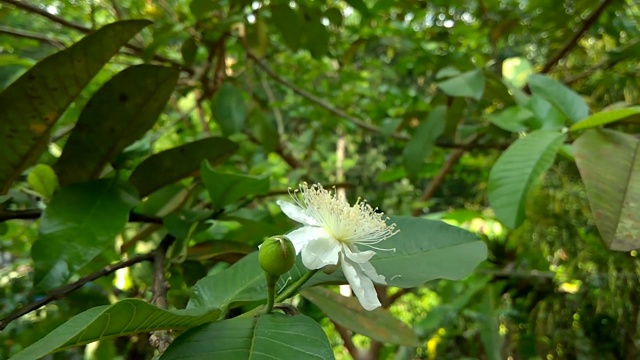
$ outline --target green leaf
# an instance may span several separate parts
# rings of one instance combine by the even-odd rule
[[[488,360],[500,360],[505,357],[501,354],[503,346],[504,340],[500,333],[500,322],[498,308],[500,301],[496,292],[496,290],[501,290],[493,284],[489,284],[484,288],[484,293],[479,305],[482,318],[482,321],[479,321],[479,330],[480,338],[484,348]]]
[[[422,168],[425,160],[431,152],[436,139],[443,133],[445,126],[447,106],[441,105],[434,108],[429,114],[426,120],[421,122],[416,129],[414,134],[405,146],[403,153],[404,166],[407,174],[410,178],[415,179]]]
[[[438,87],[445,93],[450,96],[457,97],[469,97],[476,100],[480,100],[484,92],[485,84],[485,78],[481,69],[478,69],[466,72],[438,83]]]
[[[335,292],[323,287],[314,287],[303,291],[302,295],[317,306],[332,320],[344,327],[356,333],[364,335],[378,341],[386,343],[418,347],[422,344],[412,329],[392,315],[388,310],[382,308],[378,308],[372,311],[368,311],[363,309],[358,300],[354,297],[345,297]]]
[[[277,4],[269,7],[271,14],[271,22],[276,28],[281,35],[285,43],[291,50],[295,51],[299,49],[302,43],[300,35],[303,27],[301,23],[302,21],[299,13],[290,8],[287,4]]]
[[[56,165],[56,170],[62,185],[91,180],[99,177],[106,165],[128,146],[144,135],[158,119],[176,85],[180,73],[177,69],[153,65],[137,65],[126,69],[114,76],[97,91],[85,106],[74,129],[65,145],[64,150]]]
[[[219,137],[212,137],[196,141],[180,146],[160,152],[151,156],[138,165],[131,175],[129,181],[138,191],[142,198],[165,186],[187,177],[196,175],[204,159],[206,159],[211,165],[219,164],[239,149],[237,144],[225,138]]]
[[[638,210],[640,206],[640,142],[636,137],[616,131],[607,129],[599,130],[592,129],[587,131],[574,142],[575,159],[587,192],[587,197],[599,232],[606,245],[612,250],[627,251],[640,248],[640,224],[637,220]]]
[[[628,118],[629,117],[640,114],[640,106],[634,106],[636,107],[623,108],[610,111],[605,111],[593,114],[590,116],[576,123],[570,127],[570,131],[575,131],[604,125]]]
[[[561,83],[544,75],[538,74],[534,74],[529,77],[528,82],[532,94],[539,95],[559,109],[568,119],[575,123],[587,117],[589,113],[588,106],[581,96]]]
[[[385,276],[387,285],[402,287],[415,287],[435,279],[459,280],[470,274],[477,265],[487,257],[487,246],[470,232],[438,221],[409,217],[395,217],[390,220],[395,222],[400,232],[391,238],[377,245],[385,249],[395,249],[395,251],[380,251],[370,260],[378,273]],[[257,252],[247,256],[223,272],[203,278],[195,285],[189,306],[198,307],[207,305],[223,308],[248,302],[266,299],[266,283],[263,274],[258,265]],[[306,287],[324,284],[346,284],[341,269],[330,275],[318,273],[307,283]],[[296,264],[290,272],[282,276],[278,284],[278,289],[298,279],[307,271],[298,257]]]
[[[362,17],[365,18],[371,15],[370,9],[367,6],[363,0],[346,0],[346,3],[361,14]]]
[[[219,124],[223,134],[227,136],[240,132],[244,126],[247,113],[245,102],[241,91],[226,81],[216,93],[212,102],[212,113],[217,123]]]
[[[207,162],[203,162],[201,168],[201,177],[209,193],[212,205],[217,209],[221,208],[245,197],[252,195],[264,194],[268,192],[270,184],[268,175],[262,178],[214,171],[212,167]]]
[[[512,228],[516,228],[524,221],[526,198],[530,190],[540,177],[553,163],[556,155],[567,135],[555,131],[537,130],[525,137],[517,140],[502,154],[491,170],[489,178],[488,189],[489,201],[495,212],[498,219],[506,225]]]
[[[500,128],[504,130],[517,133],[527,131],[528,129],[527,123],[533,115],[532,112],[527,109],[520,106],[512,106],[503,110],[492,113],[485,116],[488,121]]]
[[[220,311],[212,308],[204,309],[166,310],[158,308],[141,300],[127,299],[108,306],[99,306],[88,310],[74,317],[25,349],[10,359],[13,360],[30,360],[39,358],[56,351],[71,347],[78,346],[111,337],[161,330],[173,329],[182,330],[194,327],[207,322],[216,320],[220,316]]]
[[[222,261],[233,262],[237,261],[239,257],[243,257],[248,254],[256,250],[256,248],[245,244],[233,241],[216,240],[202,242],[188,248],[187,253],[187,260],[208,261],[216,260],[217,261]]]
[[[48,57],[34,66],[0,94],[0,135],[0,195],[5,194],[22,171],[35,162],[48,146],[50,131],[58,119],[81,91],[117,51],[135,34],[151,22],[144,20],[129,20],[107,25],[84,38],[69,48]]]
[[[559,130],[563,128],[567,119],[567,117],[556,107],[542,97],[534,94],[529,98],[528,107],[534,115],[537,122],[534,122],[533,128],[547,130]]]
[[[115,179],[103,179],[98,181],[76,184],[62,188],[52,199],[42,216],[39,229],[40,235],[31,248],[31,253],[35,267],[34,283],[37,290],[45,291],[64,284],[75,272],[92,261],[97,256],[104,251],[107,246],[113,243],[115,236],[121,232],[128,220],[129,212],[138,201],[136,192],[132,187]]]
[[[58,186],[58,179],[53,169],[49,166],[45,164],[38,164],[32,169],[27,178],[27,180],[32,189],[41,195],[46,199],[51,199],[54,193]]]
[[[198,49],[198,45],[193,37],[188,37],[182,44],[181,49],[181,53],[185,66],[191,66],[196,58]]]
[[[203,325],[189,330],[175,339],[159,360],[170,360],[179,359],[184,360],[207,359],[243,360],[249,359],[256,360],[291,359],[334,359],[333,351],[321,326],[310,318],[303,315],[288,316],[276,313],[255,317],[240,317]]]

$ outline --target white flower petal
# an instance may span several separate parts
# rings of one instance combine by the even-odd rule
[[[365,263],[369,261],[376,253],[371,250],[363,251],[359,251],[355,246],[351,247],[344,245],[343,248],[344,254],[351,260],[357,263]]]
[[[311,241],[321,238],[325,238],[329,236],[327,232],[323,228],[319,227],[311,226],[304,226],[300,228],[295,230],[285,235],[290,239],[294,246],[296,250],[296,254],[299,254],[304,247]]]
[[[386,280],[385,276],[381,275],[378,274],[376,270],[369,262],[364,262],[366,263],[361,263],[359,264],[361,269],[366,276],[375,282],[381,284],[386,284]]]
[[[361,264],[352,263],[349,259],[342,255],[342,270],[350,285],[353,291],[363,308],[369,311],[381,306],[381,304],[377,297],[377,295],[373,283],[364,273],[360,268]]]
[[[318,222],[312,217],[308,215],[306,211],[301,207],[295,204],[286,201],[278,200],[276,203],[280,206],[281,210],[291,219],[304,225],[318,226]]]
[[[328,236],[309,241],[302,249],[302,260],[304,265],[309,269],[319,269],[327,265],[334,265],[338,263],[341,246],[339,242],[331,237],[327,235]]]

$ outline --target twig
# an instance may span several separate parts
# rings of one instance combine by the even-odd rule
[[[360,359],[360,351],[355,345],[352,340],[352,336],[347,329],[335,322],[334,320],[330,319],[339,335],[343,341],[343,344],[353,359]]]
[[[166,269],[166,252],[175,239],[173,236],[167,235],[163,239],[158,247],[154,250],[153,263],[154,270],[153,273],[153,285],[152,289],[153,295],[151,303],[163,309],[166,309],[168,305],[167,298],[167,294],[170,287],[166,279],[165,273]],[[167,330],[153,332],[149,339],[151,345],[158,349],[160,353],[164,352],[172,342],[172,336]]]
[[[23,210],[4,212],[0,212],[0,223],[5,221],[12,220],[32,220],[39,219],[42,214],[42,210],[38,209],[27,209]],[[162,218],[143,214],[135,213],[131,212],[129,215],[129,222],[137,222],[159,224],[163,224]]]
[[[65,49],[65,46],[61,41],[54,39],[49,38],[43,35],[22,30],[10,28],[8,27],[0,26],[0,34],[3,34],[15,37],[24,38],[34,40],[51,45],[55,47],[60,50]]]
[[[556,54],[548,60],[546,64],[542,67],[541,73],[547,73],[565,56],[576,46],[578,41],[584,34],[597,20],[607,6],[611,4],[614,0],[603,0],[597,8],[590,14],[588,18],[583,21],[580,27]]]
[[[423,192],[420,200],[423,202],[429,201],[432,198],[443,183],[447,174],[450,172],[458,161],[467,150],[464,148],[458,148],[453,150],[436,175],[428,184]],[[412,213],[413,216],[418,216],[422,214],[422,209],[415,209]],[[474,136],[468,143],[470,145],[474,144],[478,140],[478,136]]]
[[[18,0],[0,0],[0,3],[8,4],[23,10],[46,18],[58,24],[85,34],[91,33],[93,30],[85,26],[68,21],[65,19],[40,8],[34,6]],[[152,59],[159,62],[170,64],[177,67],[191,75],[195,72],[193,69],[175,61],[159,55],[155,54]],[[144,52],[143,48],[130,44],[125,44],[124,46],[129,49],[134,51],[136,54],[140,54]]]
[[[138,263],[152,259],[154,256],[154,252],[149,252],[151,253],[136,256],[130,259],[115,264],[109,265],[98,271],[88,275],[72,283],[53,290],[47,296],[42,299],[14,310],[11,314],[1,320],[0,321],[0,330],[2,330],[11,322],[53,301],[62,299],[63,298],[70,293],[78,289],[87,283],[110,274],[122,268],[128,267]]]

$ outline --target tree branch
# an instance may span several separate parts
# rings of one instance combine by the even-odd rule
[[[8,35],[13,37],[24,38],[38,41],[44,43],[48,44],[55,47],[60,50],[65,49],[65,45],[61,41],[49,38],[45,36],[39,34],[11,28],[2,26],[0,26],[0,34]]]
[[[614,0],[603,0],[597,8],[590,14],[588,18],[583,21],[579,29],[573,35],[555,55],[549,59],[542,69],[540,73],[547,73],[563,58],[576,46],[578,41],[584,34],[597,20],[607,6],[611,4]]]
[[[42,214],[42,210],[38,209],[27,209],[23,210],[4,212],[0,212],[0,223],[5,221],[12,220],[34,220],[40,218]],[[131,212],[129,215],[129,222],[137,222],[159,224],[163,224],[163,219],[160,217],[136,213]]]
[[[347,350],[353,359],[359,359],[360,355],[360,351],[355,345],[352,340],[352,337],[348,330],[334,321],[334,320],[330,319],[339,335],[343,341],[343,345]]]
[[[173,236],[167,235],[161,242],[156,250],[154,250],[153,263],[153,289],[152,287],[153,296],[150,302],[162,309],[166,309],[168,305],[167,298],[167,294],[170,287],[166,279],[165,273],[166,269],[166,254],[169,247],[175,239]],[[172,342],[172,336],[167,330],[153,332],[149,339],[151,345],[158,349],[160,353],[164,352]]]
[[[27,12],[41,16],[53,22],[63,26],[80,32],[85,34],[92,33],[92,29],[79,24],[74,23],[56,15],[50,13],[45,10],[18,0],[0,0],[0,3],[8,4]],[[164,63],[170,64],[177,67],[191,75],[193,75],[194,71],[193,69],[175,61],[157,54],[152,57],[153,60]],[[140,47],[130,44],[123,45],[137,54],[141,54],[144,50]]]
[[[87,283],[110,274],[120,269],[131,266],[138,263],[152,259],[154,255],[153,251],[150,253],[136,256],[130,259],[115,264],[109,265],[98,271],[88,275],[72,283],[53,290],[47,296],[42,299],[14,310],[11,314],[1,320],[0,321],[0,331],[4,329],[11,322],[53,301],[62,299],[62,298],[78,289]]]

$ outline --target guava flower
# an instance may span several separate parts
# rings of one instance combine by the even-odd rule
[[[378,274],[369,261],[376,254],[375,250],[386,250],[373,246],[397,233],[395,224],[388,225],[383,213],[379,213],[364,201],[359,200],[352,206],[344,199],[324,189],[320,184],[308,185],[304,183],[299,186],[299,190],[290,193],[294,203],[279,200],[277,203],[286,215],[303,226],[285,235],[292,241],[297,253],[301,253],[303,264],[309,269],[320,269],[327,266],[340,264],[345,277],[362,306],[367,310],[372,310],[382,305],[377,297],[373,282],[385,285],[385,277]],[[363,251],[358,247],[369,248]]]

